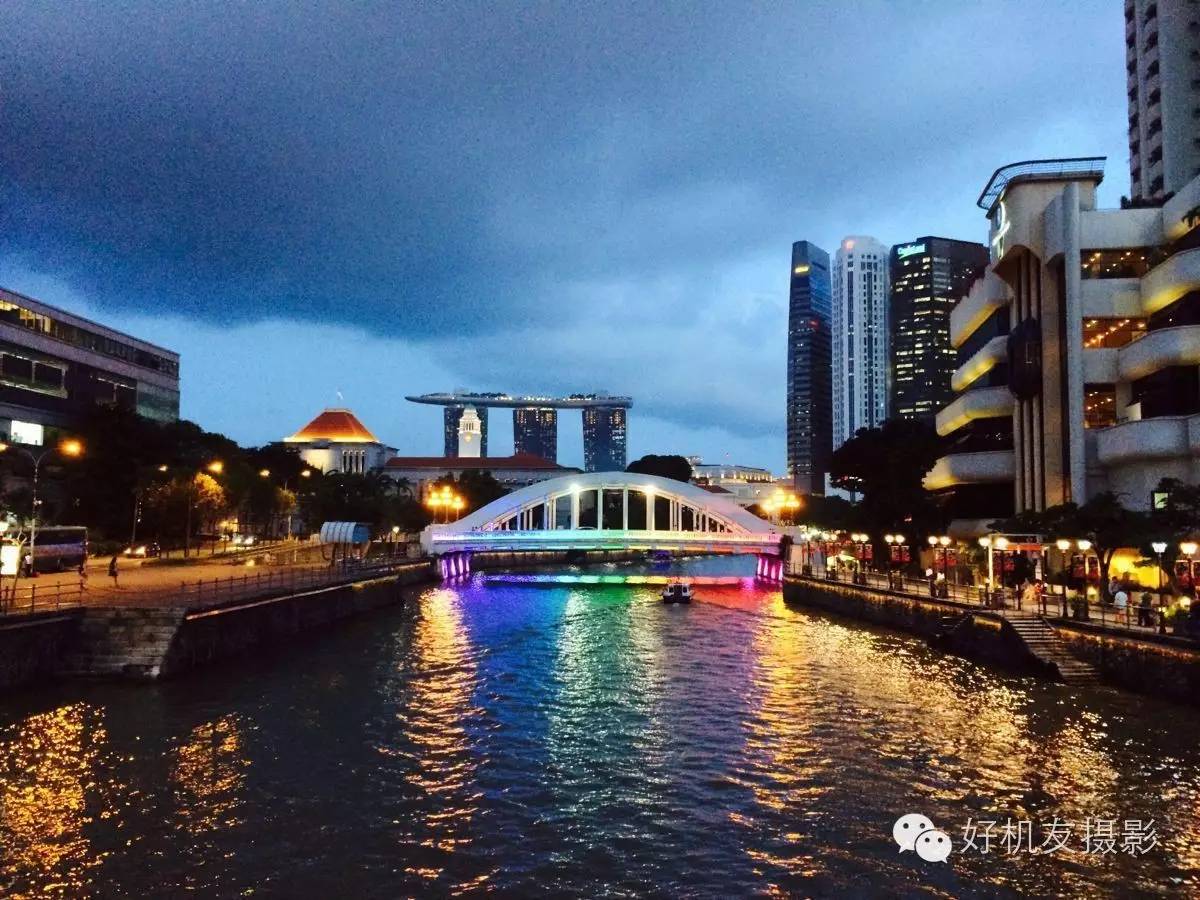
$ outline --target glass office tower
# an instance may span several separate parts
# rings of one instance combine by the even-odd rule
[[[988,265],[988,249],[979,243],[927,236],[893,247],[890,256],[891,416],[932,422],[938,411],[947,405],[955,396],[950,380],[959,364],[957,352],[950,342],[950,312]]]
[[[822,494],[832,448],[831,377],[831,285],[828,253],[807,241],[799,241],[793,245],[790,278],[786,417],[788,474],[799,491]]]
[[[526,407],[513,410],[514,454],[530,454],[553,462],[557,460],[557,410],[553,408],[537,407]]]
[[[582,412],[585,472],[623,471],[626,465],[627,445],[627,410],[622,407],[610,407],[597,406],[584,408]]]

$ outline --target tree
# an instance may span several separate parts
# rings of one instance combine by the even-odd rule
[[[995,529],[1012,533],[1037,533],[1049,538],[1087,539],[1099,561],[1102,597],[1109,598],[1108,587],[1110,565],[1115,552],[1124,547],[1135,547],[1150,526],[1149,517],[1145,514],[1127,509],[1114,492],[1103,492],[1095,495],[1082,505],[1068,503],[1054,506],[1041,511],[1027,511],[1004,521],[993,523]]]
[[[438,488],[445,486],[462,496],[465,502],[464,515],[475,511],[509,492],[489,471],[465,470],[456,479],[452,474],[448,473],[435,481],[432,486]]]
[[[692,475],[692,467],[685,457],[678,455],[662,455],[648,454],[628,464],[626,471],[634,473],[644,474],[666,478],[687,483],[691,481]]]
[[[872,535],[877,543],[886,532],[902,532],[913,542],[919,542],[928,534],[939,532],[944,528],[944,519],[932,496],[923,487],[924,476],[944,452],[944,443],[929,424],[903,419],[886,421],[880,428],[862,429],[834,452],[831,463],[831,477],[838,486],[860,494],[861,498],[850,517],[854,526]],[[883,546],[876,546],[877,552],[883,552]]]
[[[1200,485],[1191,485],[1172,478],[1164,478],[1159,483],[1155,492],[1166,494],[1166,506],[1152,510],[1148,516],[1148,526],[1139,545],[1139,549],[1145,559],[1160,565],[1167,581],[1173,585],[1176,579],[1175,564],[1180,555],[1180,542],[1195,538],[1200,532]],[[1162,554],[1155,553],[1153,543],[1161,543],[1166,545]]]
[[[200,472],[189,475],[181,474],[155,485],[146,492],[143,502],[143,513],[148,527],[160,540],[178,543],[190,541],[189,526],[191,533],[207,531],[228,510],[226,491],[212,475]]]

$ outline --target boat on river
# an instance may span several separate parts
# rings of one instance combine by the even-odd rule
[[[662,599],[664,603],[690,603],[692,599],[692,592],[690,583],[683,581],[677,581],[666,584],[663,589],[662,594]]]

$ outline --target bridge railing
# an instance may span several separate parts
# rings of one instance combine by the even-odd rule
[[[625,548],[642,548],[651,549],[685,545],[733,547],[745,548],[749,553],[777,547],[783,535],[776,533],[758,535],[734,532],[601,529],[582,528],[576,529],[452,531],[444,527],[432,532],[430,536],[431,549],[436,553],[441,546],[448,549],[466,546],[477,548],[516,549],[550,543],[560,547],[592,548],[610,545]]]

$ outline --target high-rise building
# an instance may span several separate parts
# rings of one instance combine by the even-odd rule
[[[457,457],[464,458],[482,458],[482,433],[481,420],[473,406],[467,406],[459,417]]]
[[[892,247],[890,258],[890,332],[891,392],[890,416],[932,422],[937,412],[952,399],[951,378],[957,366],[957,354],[949,339],[950,312],[957,301],[966,294],[988,263],[988,250],[983,244],[929,236]]]
[[[990,265],[952,312],[950,338],[961,359],[954,376],[955,399],[937,414],[937,429],[952,445],[925,478],[925,487],[943,496],[956,535],[982,534],[995,521],[1015,511],[1040,510],[1067,502],[1083,503],[1099,492],[1112,491],[1130,508],[1148,509],[1158,501],[1157,486],[1166,477],[1192,484],[1200,482],[1200,217],[1200,176],[1195,177],[1160,206],[1114,210],[1096,208],[1096,188],[1103,175],[1103,158],[1028,161],[999,168],[978,200],[989,220]]]
[[[799,491],[822,494],[832,448],[831,373],[831,285],[828,253],[807,241],[793,243],[790,276],[786,415],[788,476]]]
[[[557,410],[549,407],[524,407],[513,410],[514,454],[530,454],[553,462],[557,460]]]
[[[835,450],[860,429],[877,427],[888,417],[888,338],[889,247],[868,236],[851,236],[843,240],[836,254],[832,282],[832,445]]]
[[[627,409],[620,406],[587,406],[582,411],[583,424],[584,466],[585,472],[599,472],[622,471],[626,468],[627,446]]]
[[[467,406],[466,404],[449,404],[444,407],[444,457],[452,458],[458,456],[459,434],[459,426],[460,420]],[[474,407],[480,422],[479,455],[484,457],[488,456],[488,409],[484,407]]]
[[[1200,173],[1200,5],[1192,0],[1125,0],[1129,139],[1132,197],[1136,201],[1160,201],[1173,195]]]

